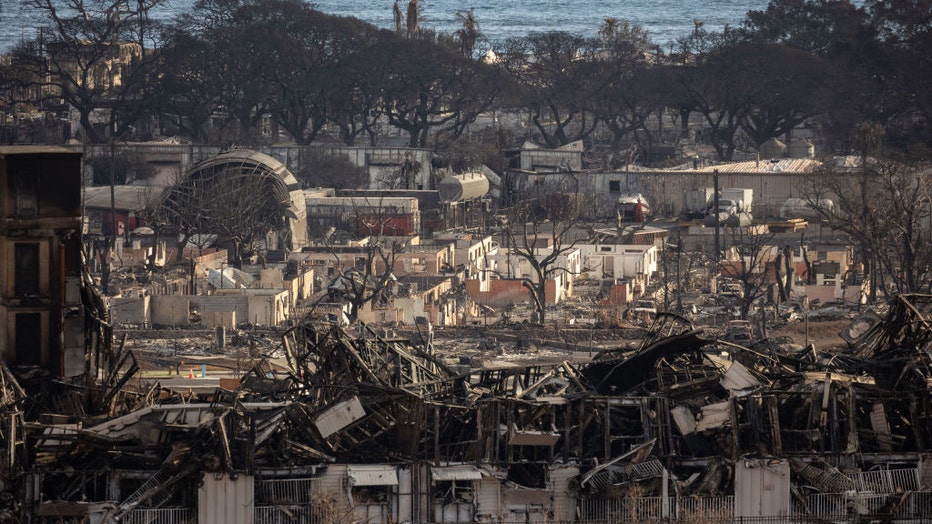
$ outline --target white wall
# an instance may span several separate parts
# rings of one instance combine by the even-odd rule
[[[109,298],[111,324],[118,326],[124,324],[134,324],[143,326],[149,323],[150,315],[150,296],[143,294],[143,296],[131,296],[115,297]],[[141,289],[138,293],[145,293]]]
[[[594,278],[611,277],[617,279],[633,279],[640,273],[644,274],[648,283],[651,277],[657,272],[659,263],[659,251],[655,245],[592,244],[579,245],[585,261],[585,267],[589,268],[589,275]]]
[[[570,487],[570,480],[579,474],[579,467],[575,465],[562,465],[556,464],[551,466],[549,473],[549,487],[553,493],[553,509],[554,520],[571,521],[575,520],[576,512],[576,499]]]
[[[735,465],[735,517],[787,517],[790,513],[790,470],[789,463],[784,460],[740,458]]]
[[[255,501],[255,484],[253,475],[239,474],[235,478],[225,475],[205,474],[198,490],[198,522],[202,524],[253,524],[255,515],[254,507]]]

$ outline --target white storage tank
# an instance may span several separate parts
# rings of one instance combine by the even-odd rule
[[[472,172],[463,174],[450,176],[441,180],[438,186],[438,191],[442,200],[446,202],[474,200],[485,196],[489,190],[489,180],[481,173]]]

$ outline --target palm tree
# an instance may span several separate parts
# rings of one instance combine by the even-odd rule
[[[396,33],[402,33],[402,14],[400,6],[398,0],[395,0],[392,7],[395,29]]]
[[[462,28],[455,32],[455,34],[460,44],[461,50],[466,57],[472,57],[477,42],[481,35],[479,24],[474,14],[474,8],[471,8],[467,11],[459,11],[454,14],[462,22]]]
[[[606,17],[599,29],[598,34],[605,42],[610,42],[615,39],[618,27],[618,19],[614,17]]]
[[[408,36],[414,36],[419,31],[419,24],[422,20],[421,9],[421,4],[420,0],[409,0],[406,16],[406,31]]]

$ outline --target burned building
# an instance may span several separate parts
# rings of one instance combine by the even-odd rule
[[[18,146],[0,148],[0,216],[0,337],[0,352],[4,361],[23,380],[47,385],[52,380],[81,381],[96,374],[102,356],[96,353],[96,343],[109,336],[108,331],[96,329],[106,324],[93,295],[91,283],[82,263],[81,154],[63,148]]]
[[[4,450],[0,457],[0,476],[4,490],[4,518],[23,509],[18,501],[25,500],[24,481],[36,462],[29,427],[57,416],[66,421],[79,420],[86,415],[97,415],[121,384],[118,377],[110,372],[114,364],[110,351],[112,336],[105,309],[83,261],[81,230],[81,155],[63,148],[19,146],[0,148],[0,303],[0,439]]]
[[[52,421],[31,428],[25,507],[38,519],[150,522],[633,522],[683,520],[774,522],[861,522],[916,522],[932,510],[928,446],[931,410],[928,393],[931,296],[911,295],[893,299],[883,320],[861,333],[849,350],[829,355],[789,352],[763,341],[748,348],[706,337],[683,317],[661,313],[638,348],[605,350],[590,363],[466,370],[449,365],[432,350],[428,337],[390,338],[364,327],[350,332],[332,324],[302,324],[285,333],[281,348],[285,369],[262,363],[242,377],[237,387],[191,396],[153,385],[112,405],[109,415],[68,424]]]
[[[39,293],[17,294],[8,272],[3,308],[17,314],[41,302],[65,316],[57,327],[68,338],[68,318],[80,318],[85,336],[85,384],[68,378],[67,371],[44,379],[47,392],[29,393],[33,375],[21,371],[8,348],[2,371],[2,518],[31,522],[916,522],[932,513],[932,295],[906,295],[893,298],[877,320],[848,333],[849,349],[828,353],[789,350],[765,339],[747,347],[715,339],[676,314],[659,314],[638,347],[607,348],[588,363],[471,368],[435,353],[429,331],[396,338],[361,325],[350,330],[328,323],[301,322],[248,371],[209,391],[170,387],[139,376],[133,355],[124,345],[96,354],[88,344],[110,334],[78,257],[76,266],[68,266],[66,231],[43,223],[44,178],[76,168],[78,157],[42,153],[29,162],[4,155],[4,257],[11,243],[46,242],[64,252],[61,278],[39,277]],[[80,300],[70,309],[66,290],[51,291],[77,277]],[[36,195],[34,217],[14,197]],[[10,172],[31,175],[20,194]],[[49,279],[48,299],[42,298],[42,278]]]

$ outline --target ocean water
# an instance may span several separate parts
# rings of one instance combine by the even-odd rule
[[[423,6],[424,26],[449,32],[459,29],[462,24],[455,14],[472,8],[481,30],[488,40],[492,42],[537,31],[560,30],[588,36],[594,36],[605,17],[612,17],[637,23],[647,30],[650,37],[657,44],[666,45],[693,30],[695,20],[701,20],[708,29],[720,29],[726,24],[739,25],[748,11],[765,9],[767,0],[497,0],[456,1],[452,0],[427,0]],[[320,10],[340,15],[357,17],[382,27],[393,27],[392,0],[360,1],[318,0],[316,4]],[[403,0],[400,3],[403,9],[408,4]]]
[[[727,24],[733,26],[740,25],[747,11],[765,9],[767,0],[486,0],[458,1],[454,0],[422,0],[423,26],[450,33],[461,26],[455,13],[472,8],[487,41],[483,44],[487,47],[497,41],[537,31],[561,30],[588,36],[595,35],[605,17],[613,17],[637,23],[645,29],[654,42],[666,48],[677,39],[693,30],[695,20],[700,20],[709,30],[719,30]],[[22,4],[22,0],[0,0],[0,52],[5,52],[22,38],[34,38],[43,22],[38,14]],[[353,16],[381,27],[393,26],[392,0],[318,0],[312,3],[321,11],[343,16]],[[195,0],[170,0],[167,4],[156,9],[151,16],[164,21],[189,12]],[[402,8],[407,6],[407,0],[400,0]]]

